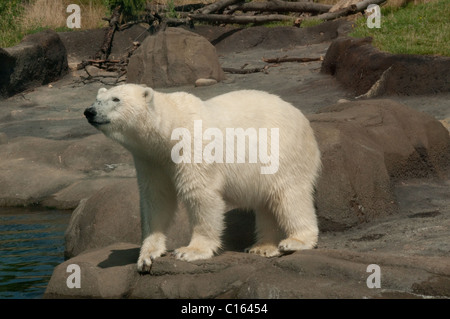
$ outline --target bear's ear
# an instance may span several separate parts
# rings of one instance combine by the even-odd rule
[[[153,91],[152,89],[147,87],[148,88],[144,88],[143,92],[143,96],[146,102],[148,103],[152,100],[153,96]]]
[[[106,88],[100,88],[98,92],[98,94],[100,94],[108,91],[107,90]]]

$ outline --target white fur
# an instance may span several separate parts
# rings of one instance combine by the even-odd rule
[[[313,201],[314,184],[320,167],[320,153],[312,130],[308,121],[300,111],[278,97],[264,92],[244,90],[224,94],[203,102],[193,95],[184,92],[165,94],[133,84],[127,84],[107,90],[99,89],[96,103],[92,106],[97,112],[96,119],[106,124],[97,125],[98,129],[127,148],[133,155],[137,172],[140,197],[143,242],[138,263],[138,271],[150,271],[152,260],[166,253],[165,233],[172,220],[178,203],[183,203],[191,217],[192,237],[189,245],[175,250],[175,257],[188,261],[210,258],[221,246],[220,238],[224,227],[223,214],[232,207],[255,210],[257,239],[255,245],[246,251],[268,257],[277,255],[281,252],[312,248],[317,244],[318,230]],[[204,130],[209,127],[219,128],[225,132],[225,128],[279,128],[279,170],[274,174],[260,174],[261,163],[217,163],[175,164],[171,158],[171,150],[177,141],[170,139],[174,128],[188,128],[192,133],[194,120],[202,120]],[[115,97],[121,101],[112,101]]]

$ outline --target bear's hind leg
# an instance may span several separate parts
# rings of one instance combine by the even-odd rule
[[[285,231],[287,238],[281,241],[278,246],[279,252],[290,252],[300,250],[315,248],[318,240],[318,228],[314,205],[314,201],[312,191],[307,187],[292,187],[286,192],[276,208],[275,213],[281,227]]]
[[[278,224],[273,214],[265,208],[261,208],[256,210],[255,214],[256,234],[256,243],[252,246],[246,249],[246,252],[258,255],[265,257],[272,257],[280,255],[280,252],[277,246],[281,238],[281,231],[278,226]]]

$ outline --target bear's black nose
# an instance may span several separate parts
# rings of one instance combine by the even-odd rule
[[[84,114],[87,119],[91,119],[95,117],[97,114],[96,110],[94,109],[96,108],[91,107],[87,108],[84,112]]]

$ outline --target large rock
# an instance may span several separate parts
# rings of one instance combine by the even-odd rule
[[[95,193],[87,199],[82,200],[77,208],[72,214],[65,236],[65,257],[68,258],[77,255],[85,250],[99,247],[103,247],[115,242],[123,242],[139,243],[140,237],[139,197],[136,179],[132,179],[104,187]]]
[[[6,97],[31,88],[57,80],[68,72],[67,53],[64,45],[60,39],[57,33],[51,30],[48,30],[27,36],[16,46],[8,48],[0,49],[0,96]]]
[[[409,256],[401,258],[396,254],[369,252],[365,253],[342,250],[319,249],[299,252],[278,258],[269,259],[255,255],[233,252],[227,252],[208,260],[202,260],[189,263],[178,260],[171,256],[162,257],[156,260],[149,275],[139,276],[135,265],[139,252],[139,246],[125,243],[117,243],[106,247],[86,252],[59,265],[55,268],[43,298],[79,297],[104,298],[187,298],[191,299],[204,298],[243,298],[247,299],[260,298],[270,299],[297,298],[415,298],[423,296],[450,297],[449,283],[450,265],[448,257]],[[379,265],[381,273],[380,289],[372,289],[367,286],[368,277],[372,274],[366,270],[370,264]],[[67,272],[69,264],[77,264],[80,268],[80,288],[69,288],[66,283],[71,271]]]
[[[396,201],[392,188],[394,181],[414,177],[447,177],[450,160],[450,140],[448,132],[439,121],[424,113],[418,112],[391,100],[372,100],[343,103],[328,107],[321,113],[308,116],[315,131],[322,154],[323,169],[317,185],[316,200],[321,231],[342,230],[373,219],[397,212]]]
[[[395,179],[414,177],[427,177],[431,176],[444,178],[448,176],[450,165],[450,140],[449,133],[440,121],[425,113],[414,110],[402,104],[386,99],[379,99],[341,103],[322,109],[321,113],[309,116],[313,124],[319,122],[327,122],[344,130],[353,126],[359,126],[358,130],[365,133],[372,141],[380,145],[384,155],[384,163],[390,176]],[[358,140],[354,139],[353,144],[357,144]]]
[[[127,82],[132,83],[145,84],[151,87],[163,87],[180,85],[185,84],[194,84],[198,78],[207,78],[222,81],[225,77],[219,62],[214,46],[201,36],[180,28],[168,28],[164,32],[160,32],[154,36],[147,37],[144,41],[139,49],[134,53],[129,62],[127,76],[128,74]]]
[[[11,139],[5,144],[0,144],[0,206],[22,206],[39,204],[60,209],[73,209],[77,207],[81,199],[88,197],[101,188],[115,182],[119,182],[124,178],[135,178],[135,171],[132,158],[128,151],[102,134],[97,134],[74,140],[57,140],[34,137],[19,137]]]
[[[83,178],[82,173],[71,171],[62,171],[57,168],[39,163],[29,162],[22,159],[0,161],[0,207],[10,206],[8,207],[20,206],[37,205],[45,198],[51,196],[55,192],[68,186],[75,180]]]
[[[384,73],[384,78],[377,90],[377,96],[399,94],[406,95],[431,94],[450,91],[450,57],[430,56],[398,54],[393,54],[379,51],[371,45],[372,38],[359,39],[342,37],[333,41],[328,50],[323,62],[321,71],[332,75],[355,95],[362,95],[369,91],[376,82],[380,80]]]

